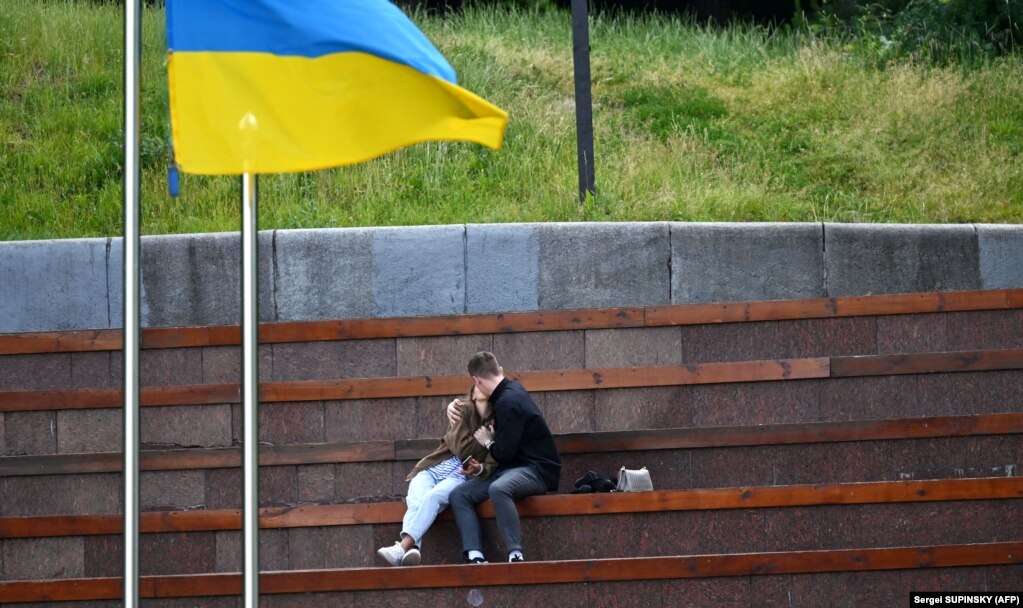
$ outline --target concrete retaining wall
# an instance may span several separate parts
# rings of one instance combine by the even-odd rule
[[[388,228],[267,231],[260,235],[260,319],[296,320],[425,315],[819,297],[907,292],[1023,287],[1023,226],[979,225],[941,225],[658,223],[501,224]],[[123,321],[122,240],[113,238],[0,243],[0,333],[120,327]],[[142,323],[147,326],[237,324],[240,312],[240,236],[234,233],[148,237],[142,239]]]

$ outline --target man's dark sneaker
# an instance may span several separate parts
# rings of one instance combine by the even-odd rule
[[[509,558],[509,562],[512,563],[520,562],[524,562],[524,557],[520,555],[516,555]]]
[[[474,564],[483,564],[488,563],[486,559],[481,557],[477,557],[467,561],[469,562],[467,563]]]

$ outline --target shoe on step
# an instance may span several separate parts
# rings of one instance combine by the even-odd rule
[[[395,542],[395,544],[391,546],[381,548],[377,550],[377,555],[386,561],[389,565],[394,566],[402,565],[403,559],[406,553],[400,542]]]
[[[400,560],[400,565],[405,566],[415,566],[421,564],[421,552],[417,549],[413,547],[406,552]]]

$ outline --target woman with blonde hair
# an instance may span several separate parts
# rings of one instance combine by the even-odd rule
[[[482,426],[493,424],[493,415],[489,402],[474,384],[465,398],[456,399],[448,407],[457,409],[462,416],[457,423],[451,424],[437,448],[417,463],[408,476],[409,487],[406,499],[407,506],[399,539],[394,545],[378,549],[376,553],[390,565],[418,565],[421,560],[420,550],[423,536],[441,512],[448,506],[451,491],[466,480],[466,475],[476,478],[486,479],[496,469],[496,464],[486,448],[475,439],[474,432]]]

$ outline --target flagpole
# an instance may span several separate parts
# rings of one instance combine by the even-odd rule
[[[242,385],[243,399],[243,529],[244,608],[259,608],[259,565],[258,436],[258,250],[257,177],[250,172],[242,175],[242,321],[243,371]]]
[[[139,135],[140,131],[139,74],[141,51],[141,11],[140,0],[127,0],[125,4],[124,35],[124,177],[123,298],[124,303],[123,356],[124,399],[123,416],[124,531],[123,535],[124,551],[123,596],[125,608],[136,608],[139,604],[139,410],[140,398],[139,381],[140,331],[139,311],[140,241],[139,214]]]

